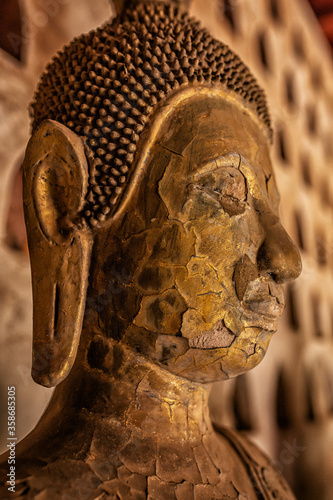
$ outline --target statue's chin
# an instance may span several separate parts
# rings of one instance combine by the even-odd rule
[[[162,359],[157,359],[158,364],[162,366],[175,375],[180,376],[197,383],[211,383],[235,377],[247,371],[252,369],[262,361],[266,353],[271,338],[274,332],[268,331],[253,327],[248,329],[246,334],[239,335],[229,347],[221,348],[208,348],[192,347],[175,358],[169,357]]]

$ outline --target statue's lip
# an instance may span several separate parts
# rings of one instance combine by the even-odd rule
[[[241,314],[240,318],[241,322],[245,328],[253,327],[273,333],[277,331],[278,324],[278,320],[283,312],[285,306],[282,288],[275,284],[270,286],[274,286],[275,295],[269,294],[263,291],[265,284],[267,287],[267,282],[261,283],[258,279],[251,283],[250,293],[247,294],[245,299],[240,304]],[[212,329],[200,332],[195,338],[188,339],[190,348],[202,349],[229,348],[242,331],[235,332],[229,329],[223,320],[217,322]]]
[[[275,318],[280,317],[284,309],[284,304],[279,302],[274,298],[261,298],[263,299],[248,301],[243,301],[242,304],[243,308],[256,314],[261,314],[266,317]]]
[[[247,326],[259,327],[269,331],[276,332],[278,324],[278,320],[281,316],[285,306],[279,303],[277,308],[275,304],[272,304],[272,300],[267,304],[268,301],[262,300],[264,301],[259,302],[254,305],[253,303],[249,304],[242,304],[244,313],[243,316],[244,322],[246,322]]]
[[[210,330],[202,332],[194,338],[187,339],[190,347],[190,348],[207,350],[208,349],[216,349],[229,348],[240,334],[241,336],[241,331],[237,335],[232,331],[226,327],[223,321],[220,321]],[[259,328],[266,331],[274,333],[277,329],[277,324],[280,314],[278,315],[249,313],[244,312],[243,321],[247,327]]]
[[[277,322],[284,310],[285,306],[283,288],[267,278],[253,281],[247,289],[241,305],[247,323],[253,323],[253,326],[259,326],[269,331],[277,331]]]

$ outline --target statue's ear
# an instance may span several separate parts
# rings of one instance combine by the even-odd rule
[[[74,362],[79,341],[84,313],[92,244],[92,233],[81,221],[79,214],[83,206],[88,183],[88,167],[82,140],[65,126],[48,119],[40,125],[31,138],[27,148],[23,168],[23,177],[24,205],[32,273],[33,301],[33,353],[32,376],[37,383],[49,387],[55,386],[67,376]]]

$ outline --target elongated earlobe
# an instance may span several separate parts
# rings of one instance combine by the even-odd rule
[[[54,121],[46,120],[38,128],[30,140],[27,149],[23,167],[24,205],[32,273],[33,301],[33,352],[32,377],[37,383],[49,387],[55,386],[66,377],[74,363],[81,331],[85,305],[92,241],[91,231],[80,220],[79,214],[83,206],[88,184],[88,167],[83,144],[80,138],[66,127]]]

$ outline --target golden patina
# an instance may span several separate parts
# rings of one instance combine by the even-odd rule
[[[49,119],[36,126],[26,154],[24,166],[24,198],[32,268],[34,300],[34,343],[33,378],[41,384],[57,387],[50,404],[36,428],[17,446],[18,498],[161,499],[293,499],[293,495],[280,474],[256,447],[232,430],[214,428],[208,414],[209,383],[238,375],[261,362],[284,307],[282,284],[298,277],[301,267],[298,251],[281,225],[278,214],[279,199],[269,155],[270,130],[264,117],[241,93],[220,82],[197,82],[176,89],[155,104],[135,146],[135,157],[128,158],[127,180],[107,197],[99,171],[119,177],[121,172],[100,164],[104,149],[97,149],[98,164],[88,138],[77,133],[63,123]],[[108,148],[107,138],[100,133],[99,143]],[[3,474],[6,470],[6,456],[0,466]],[[112,210],[106,207],[108,200],[115,200]]]

